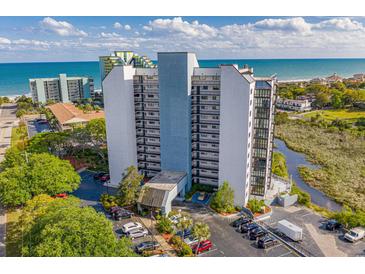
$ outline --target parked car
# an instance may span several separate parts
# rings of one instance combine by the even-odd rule
[[[247,232],[257,228],[260,227],[257,224],[253,223],[247,223],[243,225],[240,225],[237,229],[236,228],[237,232],[243,233],[247,233]]]
[[[116,220],[126,219],[131,218],[134,214],[133,212],[123,209],[118,211],[113,214],[113,218]]]
[[[114,206],[110,208],[109,211],[112,215],[113,214],[121,210],[123,210],[123,208],[119,206]]]
[[[365,236],[365,232],[364,228],[360,227],[357,227],[352,229],[344,235],[344,238],[349,241],[352,242],[356,242],[364,238]]]
[[[134,229],[129,231],[128,233],[127,231],[127,237],[131,238],[132,240],[138,238],[144,237],[148,235],[149,233],[147,229],[143,228],[137,228],[139,229]]]
[[[252,221],[249,218],[241,217],[237,219],[231,223],[232,226],[236,228],[240,226],[241,225],[247,224],[248,223]]]
[[[108,174],[106,174],[102,176],[101,175],[100,180],[102,182],[106,182],[110,180],[110,175]]]
[[[175,215],[174,215],[170,217],[169,218],[173,224],[177,224],[178,223],[180,218],[181,218],[181,215],[179,214]]]
[[[100,172],[95,174],[94,173],[94,177],[93,175],[94,180],[100,180],[101,178],[102,177],[108,174],[104,172]]]
[[[205,199],[205,192],[199,192],[199,196],[197,198],[198,201],[204,201]]]
[[[276,245],[278,242],[278,240],[272,236],[268,235],[265,236],[260,238],[257,243],[258,247],[261,248],[265,249],[265,248]]]
[[[64,199],[68,197],[67,193],[61,193],[57,194],[53,197],[58,198],[63,198]]]
[[[121,229],[122,229],[123,233],[127,233],[133,230],[140,229],[144,227],[139,223],[137,222],[130,222],[128,223],[124,225],[123,225]]]
[[[267,234],[266,231],[265,231],[260,227],[257,228],[250,231],[249,236],[250,240],[256,240],[258,238],[265,236]]]
[[[199,243],[200,244],[196,244],[192,247],[192,251],[195,253],[199,253],[198,254],[205,251],[209,251],[212,247],[213,246],[210,240],[206,240]]]
[[[328,220],[325,226],[327,230],[334,231],[340,229],[342,225],[336,220],[332,219],[331,219],[329,220]]]
[[[150,251],[154,250],[160,246],[160,244],[156,241],[146,241],[141,243],[136,246],[136,251],[137,253],[141,253],[145,251]]]
[[[190,237],[186,237],[184,240],[184,242],[190,246],[194,245],[198,243],[198,239],[193,236],[188,236]]]
[[[192,233],[191,229],[189,227],[187,230],[186,228],[183,232],[182,230],[176,232],[176,235],[182,238],[184,238],[189,237]]]

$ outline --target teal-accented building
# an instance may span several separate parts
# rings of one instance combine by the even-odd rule
[[[30,90],[32,96],[33,102],[38,103],[45,103],[48,101],[60,102],[64,103],[73,102],[83,99],[94,98],[94,82],[92,78],[88,77],[69,77],[65,74],[59,74],[59,76],[54,78],[47,78],[29,79]]]
[[[113,66],[102,82],[103,87],[106,122],[109,165],[112,186],[117,186],[129,165],[137,166],[140,173],[144,174],[147,179],[151,179],[150,189],[139,201],[139,205],[152,208],[157,207],[164,208],[165,212],[170,208],[170,202],[177,197],[183,199],[185,193],[190,190],[192,184],[203,184],[217,188],[227,180],[234,191],[234,200],[236,205],[246,205],[250,197],[265,198],[266,191],[270,186],[271,159],[273,130],[276,77],[258,78],[254,77],[252,69],[240,68],[236,65],[222,63],[219,67],[201,68],[194,53],[184,52],[162,52],[157,55],[157,66],[141,66],[137,63],[129,62]],[[183,179],[173,180],[175,176]]]

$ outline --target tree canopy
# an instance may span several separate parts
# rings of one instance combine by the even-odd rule
[[[138,198],[139,193],[141,188],[141,181],[143,180],[144,176],[138,173],[138,169],[134,166],[129,166],[131,167],[128,167],[126,176],[123,178],[119,185],[119,193],[121,197],[122,203],[125,205],[130,205],[135,204],[135,203]]]
[[[20,157],[15,160],[16,164],[5,169],[0,175],[0,199],[1,203],[7,206],[16,206],[24,204],[28,200],[37,195],[42,194],[55,195],[64,192],[71,192],[79,187],[80,177],[74,170],[72,166],[68,161],[62,160],[54,156],[47,153],[38,154],[24,155],[25,159],[20,161]]]
[[[37,196],[27,203],[20,218],[20,224],[24,227],[21,248],[21,254],[24,256],[49,256],[53,257],[68,256],[75,256],[79,257],[90,256],[135,256],[130,240],[125,238],[118,240],[114,234],[112,224],[103,214],[96,212],[92,207],[80,207],[80,200],[75,198],[61,199],[53,199],[45,195]]]

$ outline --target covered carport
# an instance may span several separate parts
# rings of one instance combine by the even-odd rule
[[[138,210],[141,212],[144,210],[152,210],[154,211],[159,210],[162,215],[167,215],[171,210],[171,204],[174,199],[178,197],[184,198],[185,194],[185,190],[187,185],[187,177],[185,172],[169,171],[161,171],[143,186],[139,197],[137,201]]]

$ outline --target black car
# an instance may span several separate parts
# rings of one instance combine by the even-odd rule
[[[261,227],[257,227],[259,228],[254,229],[249,232],[249,236],[250,240],[257,240],[255,239],[265,236],[267,234]]]
[[[253,223],[247,223],[243,225],[240,225],[237,229],[238,232],[243,233],[247,233],[247,232],[257,228],[260,227],[257,224]]]
[[[241,217],[237,219],[231,223],[232,226],[236,228],[240,226],[241,225],[247,224],[248,223],[252,221],[248,218]]]
[[[93,180],[99,180],[104,176],[108,174],[104,172],[100,172],[95,174],[94,174],[93,178],[95,179]]]
[[[279,241],[272,236],[268,235],[267,235],[263,237],[258,240],[257,244],[259,248],[264,248],[264,249],[268,247],[276,245],[278,242]]]
[[[123,209],[118,211],[114,213],[113,214],[113,218],[116,220],[126,219],[131,218],[134,214],[133,212]]]
[[[160,246],[160,244],[158,242],[154,241],[145,241],[147,242],[143,242],[137,245],[136,248],[135,247],[137,253],[141,253],[145,251],[150,251],[154,250]]]
[[[333,219],[332,219],[328,220],[328,221],[325,226],[327,230],[333,231],[337,230],[341,228],[341,224],[337,221]]]

